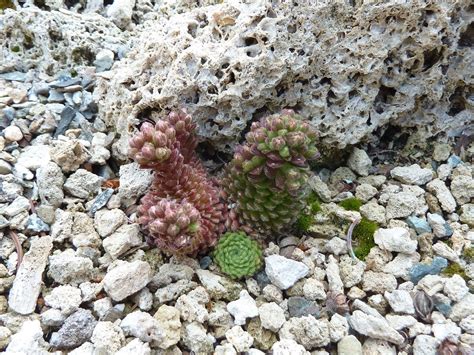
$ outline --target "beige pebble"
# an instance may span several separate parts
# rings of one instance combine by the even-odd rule
[[[4,131],[4,136],[6,140],[11,142],[14,141],[20,141],[23,137],[23,135],[20,129],[16,126],[8,126],[10,127],[6,127]]]

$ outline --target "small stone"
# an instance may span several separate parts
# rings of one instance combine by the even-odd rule
[[[16,275],[13,285],[9,293],[9,307],[16,312],[25,315],[34,312],[39,294],[40,294],[42,282],[42,275],[46,267],[47,260],[53,246],[52,237],[47,236],[31,240],[30,250],[25,255]]]
[[[372,162],[370,158],[367,153],[363,150],[356,148],[354,148],[347,162],[348,167],[359,175],[362,176],[369,176],[369,170],[372,166]]]
[[[89,310],[79,309],[67,318],[59,331],[52,334],[50,342],[51,345],[59,349],[71,349],[79,346],[90,339],[97,322]]]
[[[355,310],[349,319],[349,323],[354,330],[363,335],[365,335],[375,339],[385,340],[399,345],[403,343],[404,339],[396,330],[390,327],[388,323],[384,318],[380,318],[369,314],[364,313],[359,310]]]
[[[124,30],[131,24],[133,9],[135,5],[135,0],[120,0],[113,3],[107,9],[107,17],[109,17],[116,26],[123,30]]]
[[[93,308],[94,312],[98,315],[100,320],[102,320],[106,315],[113,307],[112,303],[111,298],[108,297],[104,297],[95,301],[93,304]]]
[[[400,290],[395,290],[391,292],[385,292],[384,295],[393,310],[398,313],[413,314],[415,311],[413,301],[408,291]]]
[[[76,256],[72,249],[66,249],[65,251],[51,256],[49,258],[49,268],[48,275],[55,281],[61,284],[71,284],[76,285],[87,281],[91,278],[93,270],[93,262],[88,258]]]
[[[446,212],[451,213],[455,211],[456,207],[456,202],[453,196],[443,181],[439,179],[436,179],[427,184],[427,190],[435,195],[441,205],[441,208]]]
[[[297,318],[290,318],[282,327],[279,332],[280,339],[292,339],[303,346],[308,350],[320,347],[323,347],[330,343],[329,330],[329,324],[327,320],[319,320],[310,315],[308,316]]]
[[[210,300],[209,296],[206,290],[202,286],[201,285],[187,294],[181,296],[177,299],[175,307],[180,313],[181,317],[184,321],[191,322],[196,321],[200,323],[203,323],[208,320],[208,312],[205,306]]]
[[[4,136],[7,141],[12,142],[17,142],[23,139],[23,134],[19,127],[15,126],[7,126],[3,131]]]
[[[9,217],[12,217],[17,215],[24,211],[27,211],[30,207],[30,201],[26,198],[22,196],[18,196],[14,201],[3,210],[3,214]]]
[[[460,221],[464,223],[465,223],[471,227],[474,227],[474,204],[466,204],[462,206],[461,205],[461,210]]]
[[[417,185],[424,185],[429,182],[433,179],[433,172],[431,169],[427,169],[421,168],[418,164],[414,164],[407,167],[397,167],[391,170],[390,175],[395,179],[401,182],[406,184]]]
[[[465,280],[459,275],[454,275],[447,280],[444,285],[444,292],[452,301],[457,302],[461,300],[466,296],[469,291],[469,289],[466,284]]]
[[[126,316],[122,321],[120,325],[126,336],[132,336],[138,338],[142,341],[147,342],[151,342],[152,346],[157,345],[164,339],[164,332],[158,320],[153,317],[149,314],[145,312],[139,311],[134,311]]]
[[[48,354],[49,344],[44,341],[43,336],[43,332],[39,320],[25,320],[18,332],[14,334],[10,337],[10,341],[6,350],[5,354]]]
[[[373,198],[378,192],[376,188],[371,185],[367,184],[362,184],[356,187],[356,193],[355,197],[363,201],[364,202],[366,202]]]
[[[411,240],[409,231],[404,228],[398,227],[386,229],[380,228],[375,232],[374,239],[376,244],[383,249],[396,252],[411,254],[415,252],[417,248],[417,243],[415,240]]]
[[[418,204],[418,200],[416,196],[410,192],[400,192],[393,194],[389,194],[389,197],[386,208],[386,216],[387,220],[399,218],[404,218],[409,216],[414,213],[416,209]]]
[[[58,207],[62,204],[64,196],[63,189],[64,180],[64,176],[59,166],[53,162],[49,162],[39,168],[38,168],[36,173],[39,192],[39,195],[43,204]]]
[[[155,296],[159,303],[165,303],[170,301],[175,300],[181,295],[195,288],[197,285],[195,282],[187,280],[180,280],[170,284],[165,287],[161,288],[156,291]]]
[[[446,339],[448,339],[453,342],[457,342],[459,337],[461,334],[461,329],[455,323],[448,319],[445,323],[435,323],[432,325],[432,329],[434,337],[440,342]]]
[[[117,259],[121,255],[133,247],[138,246],[142,244],[142,239],[139,234],[139,228],[138,224],[131,224],[127,225],[123,225],[114,232],[109,236],[103,240],[103,248],[113,259]],[[101,227],[101,230],[105,229]]]
[[[390,326],[396,330],[401,330],[405,328],[411,327],[417,323],[417,319],[412,316],[400,315],[387,314],[386,318]]]
[[[304,264],[300,262],[289,259],[279,255],[272,255],[265,258],[266,267],[265,271],[272,283],[278,287],[283,290],[287,289],[294,285],[298,280],[306,276],[309,272],[309,268]]]
[[[132,163],[120,166],[119,174],[120,178],[120,182],[118,194],[121,200],[125,207],[127,207],[134,203],[138,197],[144,194],[148,189],[153,179],[153,175],[151,170],[147,169],[140,169],[137,163]]]
[[[474,294],[470,293],[468,293],[462,300],[454,304],[452,308],[450,315],[449,313],[449,318],[454,321],[457,322],[473,314],[474,314],[474,307],[471,306],[474,304]]]
[[[344,337],[348,335],[349,331],[349,325],[345,317],[340,315],[340,314],[335,313],[331,318],[329,325],[329,331],[331,342],[337,343],[340,340]]]
[[[151,354],[151,350],[149,344],[145,342],[140,341],[137,337],[131,341],[125,346],[120,349],[115,355],[128,355],[132,354],[149,355]]]
[[[135,295],[134,300],[134,301],[142,311],[150,311],[153,305],[153,295],[150,290],[146,287],[145,287]]]
[[[239,326],[235,326],[227,331],[225,335],[227,340],[234,346],[237,351],[241,353],[249,350],[253,343],[254,339],[249,333],[245,331]]]
[[[436,355],[438,352],[439,341],[435,338],[431,336],[422,334],[417,336],[416,337],[413,343],[413,350],[414,354],[425,355]]]
[[[326,265],[326,276],[328,281],[329,289],[329,290],[336,293],[336,294],[344,292],[344,288],[343,283],[340,276],[339,270],[339,266],[337,261],[331,254],[328,258],[328,261]]]
[[[462,161],[460,157],[456,155],[452,154],[448,159],[448,163],[452,168],[456,168]]]
[[[97,231],[101,237],[106,237],[111,234],[121,226],[127,222],[127,216],[123,211],[119,209],[115,209],[111,210],[104,209],[99,211],[95,214],[94,225]]]
[[[110,353],[114,354],[120,349],[125,341],[125,338],[122,329],[117,325],[111,322],[107,321],[101,321],[96,324],[92,335],[91,340],[95,347],[95,352],[99,353],[101,352]]]
[[[281,340],[273,344],[272,349],[271,347],[272,353],[274,355],[286,355],[290,354],[295,355],[309,355],[311,354],[307,351],[306,351],[304,347],[292,339],[281,339]]]
[[[213,354],[214,355],[237,355],[237,353],[235,349],[232,344],[228,343],[225,344],[216,346],[215,350]]]
[[[109,188],[99,193],[99,194],[95,199],[93,203],[90,207],[89,209],[89,213],[93,216],[94,216],[96,212],[106,205],[109,200],[112,196],[114,192],[114,189],[110,188]]]
[[[181,337],[181,331],[180,312],[176,308],[165,305],[162,305],[155,314],[154,317],[160,325],[164,333],[163,340],[157,345],[162,349],[167,349],[174,345],[178,343]]]
[[[30,170],[36,171],[39,167],[47,163],[51,160],[50,155],[50,147],[46,145],[34,145],[32,146],[28,146],[24,148],[17,160],[17,163]]]
[[[438,275],[441,271],[443,269],[447,267],[448,263],[446,259],[439,257],[435,257],[431,264],[426,264],[420,263],[412,267],[410,271],[410,279],[415,285],[423,278],[427,275]]]
[[[420,261],[420,254],[416,253],[411,254],[407,254],[399,253],[395,258],[384,266],[383,265],[382,271],[385,273],[391,274],[397,278],[402,278],[405,280],[410,280],[410,269]]]
[[[234,317],[234,323],[237,325],[243,325],[246,323],[246,319],[256,317],[259,315],[258,309],[255,301],[249,294],[245,289],[240,292],[240,297],[238,300],[231,302],[227,305],[227,309],[230,314]]]
[[[131,262],[127,262],[119,260],[114,268],[108,271],[103,280],[104,284],[104,289],[111,298],[115,301],[120,301],[145,287],[151,279],[151,270],[150,265],[146,262],[138,260]]]
[[[311,315],[317,318],[319,317],[320,309],[317,303],[309,300],[303,297],[297,296],[288,298],[288,311],[291,317],[300,317],[304,316]]]
[[[75,117],[77,113],[75,109],[69,106],[65,106],[60,115],[61,118],[55,131],[53,137],[56,138],[60,135],[63,135],[65,132],[69,127],[72,121]],[[55,95],[53,90],[52,97],[50,93],[50,97],[51,96],[53,100],[57,100],[61,99],[61,103],[65,97],[61,94]]]
[[[40,218],[35,213],[30,215],[27,221],[26,226],[26,230],[25,232],[30,235],[37,235],[41,233],[42,232],[49,232],[50,228],[48,224],[47,224]]]
[[[44,298],[46,305],[53,308],[61,310],[66,316],[72,313],[77,310],[82,302],[81,293],[79,288],[68,285],[61,285],[53,289],[50,294],[46,295]]]
[[[73,196],[84,199],[88,199],[100,192],[100,187],[102,182],[102,178],[84,169],[78,169],[76,172],[69,176],[64,185],[64,190]]]
[[[366,204],[365,204],[360,207],[360,211],[361,215],[372,221],[374,221],[382,225],[385,225],[386,221],[386,208],[380,205],[375,202],[370,202]]]
[[[396,289],[397,285],[396,278],[392,275],[379,272],[368,271],[364,273],[362,284],[362,289],[365,291],[370,291],[378,293],[383,293],[386,291],[392,291]]]
[[[12,172],[12,166],[7,162],[1,159],[0,160],[0,175],[6,175]],[[1,148],[0,150],[1,152]]]
[[[474,315],[471,315],[463,319],[459,322],[460,327],[466,332],[470,334],[474,334]]]
[[[114,52],[108,49],[101,49],[96,55],[96,57],[94,63],[97,72],[100,72],[108,70],[111,68],[114,61]]]
[[[450,187],[452,194],[456,200],[459,205],[463,205],[469,203],[474,197],[474,180],[471,176],[463,175],[458,175],[452,179]]]
[[[305,281],[303,288],[304,297],[310,300],[325,300],[326,298],[326,294],[323,283],[322,282],[318,280],[313,278],[310,278]]]
[[[262,304],[259,308],[259,312],[261,323],[263,327],[270,330],[274,332],[278,332],[281,327],[286,320],[283,309],[273,302],[267,303]]]
[[[434,253],[446,259],[454,262],[458,262],[459,258],[456,252],[445,243],[443,242],[438,242],[432,246],[432,249]]]
[[[429,233],[433,232],[429,224],[425,219],[414,216],[409,216],[406,221],[409,227],[414,228],[417,233],[418,234]]]
[[[76,140],[55,140],[51,149],[51,157],[54,162],[59,166],[60,166],[63,172],[74,172],[79,169],[80,165],[84,163],[88,158],[88,154],[85,149],[83,145],[80,141]]]
[[[442,162],[447,160],[449,158],[450,154],[451,148],[449,144],[441,143],[437,143],[434,148],[433,155],[433,159],[438,162]]]
[[[207,333],[203,325],[196,322],[193,322],[186,325],[184,331],[183,330],[182,342],[188,349],[197,354],[209,354],[213,352],[214,346],[215,338]]]
[[[440,238],[448,237],[452,235],[453,231],[451,227],[444,219],[441,215],[437,214],[432,214],[428,212],[427,215],[429,225],[431,226],[435,235],[436,236]]]
[[[46,326],[51,327],[60,327],[64,322],[66,318],[66,316],[58,309],[51,308],[41,314],[41,323]]]
[[[363,355],[362,349],[362,345],[358,339],[354,336],[352,335],[347,335],[338,342],[337,347],[337,354],[340,355]]]

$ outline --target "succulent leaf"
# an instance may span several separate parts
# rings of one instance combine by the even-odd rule
[[[262,267],[262,251],[257,242],[251,239],[244,232],[228,232],[222,236],[215,248],[213,255],[216,263],[221,271],[233,279],[238,279],[251,276],[257,272]]]

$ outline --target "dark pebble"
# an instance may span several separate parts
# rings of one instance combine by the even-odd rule
[[[296,296],[288,298],[288,309],[290,317],[301,317],[311,315],[317,318],[320,313],[320,308],[316,302],[307,299],[303,297]]]
[[[108,188],[100,193],[96,198],[89,211],[90,215],[94,216],[97,211],[106,205],[110,198],[113,194],[114,190],[112,188]]]
[[[50,345],[58,349],[69,349],[78,347],[90,339],[97,322],[90,310],[80,309],[67,318],[59,331],[52,334],[50,341]]]
[[[205,256],[199,260],[199,262],[201,269],[208,269],[212,262],[212,260],[210,256]]]
[[[65,106],[61,113],[61,118],[59,123],[54,134],[54,138],[56,138],[60,135],[64,134],[65,132],[69,127],[72,121],[76,115],[76,110],[69,106]]]
[[[258,286],[259,284],[260,289],[262,289],[266,286],[272,283],[263,269],[256,274],[252,277],[257,281]]]

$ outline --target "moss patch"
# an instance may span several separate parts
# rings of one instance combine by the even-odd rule
[[[311,192],[306,201],[306,206],[305,211],[301,213],[296,222],[296,227],[298,231],[303,232],[307,232],[311,226],[315,223],[314,219],[314,215],[322,210],[320,204],[321,202],[318,196],[313,192]]]
[[[378,227],[378,223],[371,221],[364,217],[361,220],[359,224],[354,228],[352,238],[355,245],[354,252],[358,259],[365,260],[371,249],[371,248],[376,246],[374,239],[374,234]]]
[[[456,274],[459,275],[466,280],[468,280],[468,278],[463,268],[457,263],[450,263],[442,272],[443,275],[446,276],[450,277]]]
[[[469,247],[471,248],[465,248],[463,251],[462,255],[465,261],[469,263],[473,263],[474,261],[474,247]]]
[[[352,197],[339,202],[339,206],[340,206],[346,210],[355,211],[359,211],[361,206],[363,205],[363,203],[360,199],[353,197]]]

